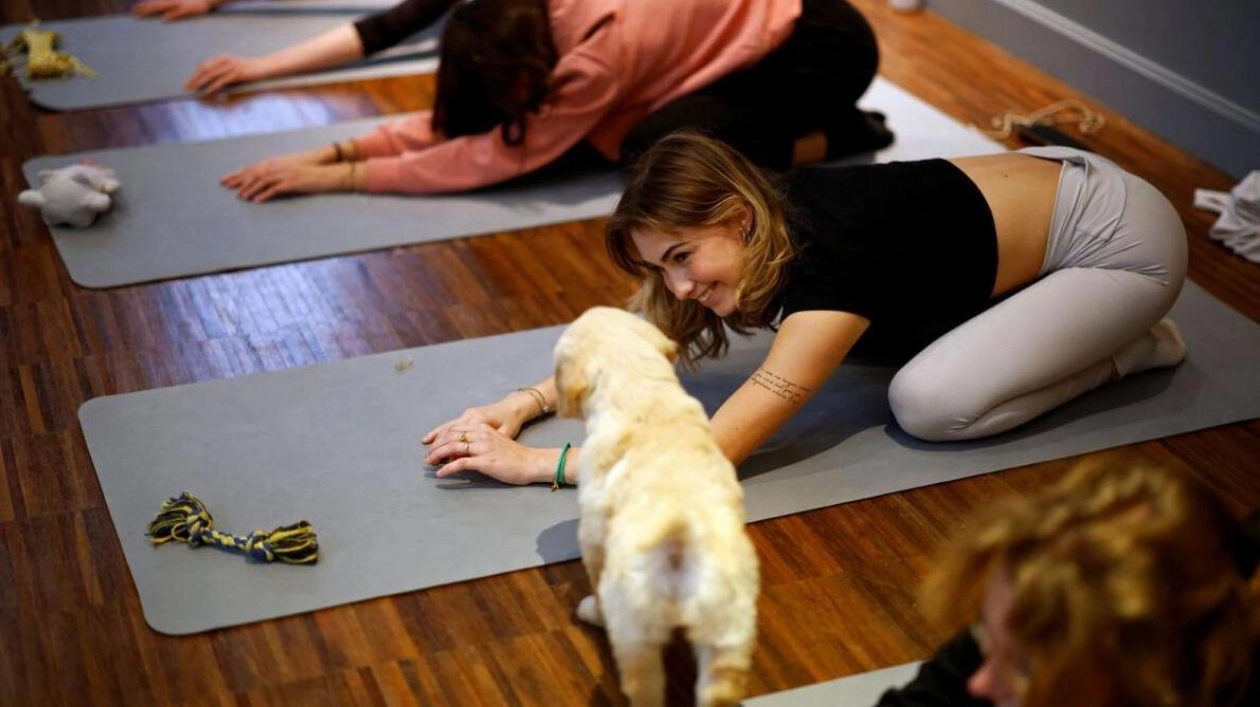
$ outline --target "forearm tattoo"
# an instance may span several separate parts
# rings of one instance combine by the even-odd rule
[[[751,376],[751,381],[755,384],[762,387],[786,401],[790,403],[797,403],[810,393],[810,389],[796,384],[764,368],[760,368]]]

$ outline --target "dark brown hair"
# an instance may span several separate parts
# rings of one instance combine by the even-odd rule
[[[486,133],[498,127],[506,144],[516,146],[524,141],[527,115],[538,111],[548,94],[551,74],[558,60],[550,26],[546,0],[474,0],[459,5],[448,20],[442,36],[432,123],[434,129],[447,137]]]

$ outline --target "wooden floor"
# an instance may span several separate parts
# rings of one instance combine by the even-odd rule
[[[37,214],[14,207],[22,163],[33,156],[282,130],[423,108],[431,99],[432,81],[420,77],[260,95],[222,103],[181,102],[54,115],[33,109],[11,78],[0,81],[0,437],[0,703],[7,705],[620,705],[608,646],[600,633],[575,622],[572,609],[588,588],[579,564],[573,562],[191,637],[162,636],[147,628],[77,422],[76,408],[90,397],[241,375],[395,349],[563,323],[591,305],[620,303],[633,287],[599,256],[600,222],[573,224],[113,290],[89,291],[72,285]],[[751,528],[763,565],[760,633],[750,691],[761,694],[923,658],[944,635],[920,621],[914,594],[938,544],[993,498],[1034,489],[1058,477],[1074,460],[1062,460],[759,523]],[[880,0],[854,0],[875,24],[883,49],[882,75],[962,121],[985,124],[992,115],[1012,109],[1026,112],[1075,94],[1072,89],[931,14],[897,15]],[[1222,250],[1205,235],[1213,217],[1190,206],[1194,187],[1227,189],[1234,181],[1108,111],[1108,126],[1084,142],[1159,186],[1178,205],[1191,233],[1191,278],[1253,319],[1260,320],[1260,268]],[[1259,425],[1253,421],[1090,455],[1189,467],[1240,506],[1260,504]],[[126,0],[39,0],[41,18],[51,20],[122,11]],[[671,695],[685,704],[687,663],[673,652]],[[6,0],[2,21],[28,21],[33,0]]]

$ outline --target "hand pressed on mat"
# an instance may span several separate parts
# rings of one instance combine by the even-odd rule
[[[340,163],[331,160],[331,148],[321,148],[291,155],[270,158],[242,168],[223,177],[219,182],[224,186],[235,191],[241,199],[257,203],[269,200],[277,196],[352,191],[358,191],[362,177],[362,165],[356,162]]]
[[[169,21],[197,16],[208,13],[217,7],[224,0],[143,0],[132,7],[132,14],[138,17],[150,17],[159,16],[164,21]]]
[[[437,467],[436,475],[441,479],[466,471],[476,471],[506,484],[521,485],[551,480],[557,459],[557,450],[531,448],[521,444],[494,426],[484,423],[471,424],[465,427],[449,423],[423,438],[428,447],[424,463]]]

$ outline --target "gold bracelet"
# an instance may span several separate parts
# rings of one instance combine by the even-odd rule
[[[533,387],[522,387],[517,389],[517,392],[527,392],[535,401],[540,409],[540,414],[544,415],[548,414],[552,411],[546,403],[545,397],[542,392]]]
[[[356,161],[349,162],[350,167],[349,178],[349,191],[354,192],[360,191],[357,176],[358,162]]]

